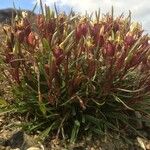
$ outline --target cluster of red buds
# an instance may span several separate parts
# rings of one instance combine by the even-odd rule
[[[77,84],[79,89],[80,85],[88,79],[95,79],[104,89],[101,91],[114,90],[117,85],[113,85],[114,81],[117,78],[124,79],[129,70],[136,70],[143,72],[143,73],[150,69],[150,63],[149,59],[150,51],[149,36],[144,34],[140,24],[131,23],[129,17],[125,18],[122,16],[116,18],[108,14],[101,18],[97,16],[95,20],[92,20],[87,17],[74,16],[73,14],[69,16],[63,14],[55,15],[50,11],[45,14],[36,15],[34,19],[33,24],[28,20],[26,16],[17,20],[11,28],[11,33],[8,37],[6,45],[6,62],[10,64],[12,68],[19,68],[25,72],[26,72],[26,68],[32,70],[28,72],[34,72],[35,64],[39,65],[41,68],[41,63],[46,73],[47,84],[50,89],[54,88],[55,90],[60,84],[53,85],[54,78],[59,77],[63,74],[67,88],[73,88]],[[108,79],[107,83],[102,81],[97,79],[103,77],[103,79]],[[143,82],[143,87],[148,82],[149,78],[148,78]],[[24,60],[23,65],[17,60],[22,59]],[[96,89],[93,84],[92,89]],[[78,81],[78,84],[73,83]],[[106,85],[107,84],[107,89],[105,89]],[[100,75],[97,73],[103,73]],[[27,65],[30,64],[30,67]]]

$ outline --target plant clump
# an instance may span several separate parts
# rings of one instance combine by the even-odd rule
[[[13,113],[26,117],[26,123],[24,127],[29,131],[42,131],[41,136],[47,135],[51,132],[64,138],[69,137],[73,143],[80,134],[93,133],[104,135],[108,133],[115,133],[123,135],[129,129],[136,131],[135,123],[136,119],[132,114],[136,111],[140,112],[143,116],[150,113],[150,52],[149,35],[143,33],[143,30],[140,24],[131,22],[131,13],[126,18],[122,15],[118,17],[113,17],[113,12],[100,17],[100,12],[96,12],[95,19],[89,15],[83,16],[77,15],[73,12],[67,15],[64,13],[55,13],[46,6],[44,13],[36,15],[34,19],[30,20],[27,14],[20,15],[12,22],[11,26],[4,27],[6,38],[2,46],[3,50],[1,57],[3,61],[3,72],[11,87],[14,97],[14,101],[6,107],[13,108]]]

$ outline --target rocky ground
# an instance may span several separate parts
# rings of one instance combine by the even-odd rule
[[[145,138],[137,136],[131,137],[128,139],[131,143],[124,142],[118,135],[113,137],[113,139],[108,136],[104,137],[105,138],[99,137],[92,137],[91,136],[85,137],[81,138],[83,139],[78,140],[76,144],[71,144],[66,140],[62,140],[54,138],[56,137],[51,137],[47,138],[44,142],[41,142],[36,134],[32,135],[30,133],[30,135],[21,130],[20,126],[21,122],[21,118],[16,118],[12,115],[4,114],[0,112],[0,150],[150,150],[150,125],[146,129],[144,124],[144,127],[141,121],[137,122],[137,127],[141,129],[141,134],[146,137]],[[6,82],[2,81],[1,80],[0,93],[0,99],[4,98],[10,101],[11,99],[9,93],[9,87],[6,88]],[[136,114],[140,121],[140,114],[138,113]]]
[[[14,130],[10,129],[9,125],[3,125],[2,129],[0,132],[0,149],[3,150],[118,150],[150,150],[150,140],[149,140],[145,138],[137,137],[134,139],[132,139],[133,144],[131,144],[123,143],[121,139],[112,140],[110,139],[94,139],[90,137],[87,137],[79,141],[75,144],[69,144],[69,142],[57,139],[46,140],[45,142],[39,142],[37,139],[38,136],[34,135],[28,135],[21,130],[15,129]]]

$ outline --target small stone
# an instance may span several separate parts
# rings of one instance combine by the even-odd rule
[[[139,137],[137,137],[137,141],[138,141],[140,147],[144,150],[146,150],[145,143],[143,139]]]
[[[150,142],[146,145],[146,149],[149,150],[150,150]]]
[[[9,146],[14,149],[17,148],[22,147],[22,146],[24,143],[24,135],[23,131],[19,131],[15,133],[7,140],[6,139],[4,146]]]

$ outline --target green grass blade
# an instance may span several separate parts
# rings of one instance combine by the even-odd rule
[[[72,130],[70,141],[71,143],[75,143],[75,142],[77,139],[78,134],[80,126],[80,122],[77,120],[75,120],[73,129]]]

